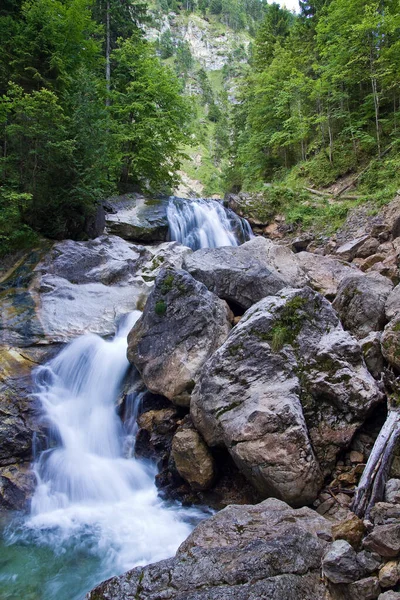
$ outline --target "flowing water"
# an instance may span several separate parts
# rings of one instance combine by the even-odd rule
[[[30,517],[18,516],[8,525],[0,558],[0,598],[18,600],[78,600],[97,582],[133,567],[160,560],[173,555],[179,545],[189,534],[195,521],[201,517],[201,512],[163,503],[158,497],[154,481],[155,467],[150,463],[125,457],[124,444],[134,433],[135,418],[124,428],[115,411],[116,399],[129,366],[126,356],[126,336],[140,314],[136,312],[125,317],[112,341],[107,341],[93,334],[82,336],[70,344],[55,358],[35,372],[37,394],[41,401],[48,428],[48,448],[41,452],[34,466],[38,484],[33,498]]]
[[[5,532],[0,545],[0,600],[80,600],[98,582],[132,568],[172,556],[198,520],[204,517],[204,512],[163,502],[158,496],[154,481],[156,470],[152,463],[135,459],[133,450],[139,397],[133,399],[129,417],[123,425],[116,412],[116,402],[129,366],[126,356],[127,335],[140,313],[125,315],[113,340],[106,340],[92,334],[82,336],[63,349],[57,357],[35,371],[35,392],[41,403],[47,433],[45,447],[38,450],[34,466],[37,484],[29,515],[18,514],[11,517],[3,515],[0,527]],[[207,247],[236,246],[252,237],[249,225],[215,200],[171,198],[168,209],[170,237],[194,249]]]
[[[202,248],[214,248],[224,246],[237,246],[253,237],[251,227],[246,220],[239,217],[232,211],[224,207],[221,202],[211,199],[186,199],[174,197],[170,199],[167,211],[171,239],[179,242],[195,250]]]

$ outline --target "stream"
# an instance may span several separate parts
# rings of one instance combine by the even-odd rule
[[[207,514],[206,509],[185,507],[160,500],[154,481],[157,467],[149,461],[135,459],[127,449],[136,432],[135,418],[122,423],[116,411],[116,405],[129,365],[126,357],[127,335],[141,313],[135,310],[118,321],[114,338],[106,340],[94,334],[83,335],[69,344],[52,360],[34,371],[34,389],[41,406],[47,434],[46,439],[36,443],[36,456],[33,467],[37,482],[29,514],[2,515],[0,525],[4,532],[0,545],[0,600],[82,600],[86,592],[103,580],[137,566],[155,562],[173,555],[182,541],[189,535],[195,524]],[[182,202],[172,198],[169,209],[170,237],[194,248],[237,244],[249,237],[246,224],[229,214],[218,202],[199,200]],[[132,414],[136,414],[140,400],[140,394],[133,400]]]

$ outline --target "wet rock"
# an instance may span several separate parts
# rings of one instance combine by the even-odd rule
[[[353,582],[361,578],[365,573],[358,562],[356,553],[350,544],[344,540],[335,540],[330,546],[322,560],[322,567],[323,573],[333,584],[348,583]]]
[[[372,406],[382,398],[375,382],[364,366],[359,345],[341,326],[329,302],[309,288],[302,290],[284,290],[277,296],[264,299],[247,311],[224,345],[216,351],[200,372],[197,383],[192,395],[191,414],[196,427],[210,446],[226,446],[242,473],[265,495],[274,495],[294,504],[313,502],[321,482],[322,474],[330,472],[340,448],[346,446]]]
[[[344,278],[353,274],[360,273],[356,267],[329,256],[319,256],[309,252],[299,252],[296,256],[300,266],[308,277],[311,285],[315,290],[327,297],[332,299],[336,296],[339,285]]]
[[[188,429],[179,430],[175,435],[172,442],[172,457],[175,463],[176,468],[181,477],[194,489],[199,490],[205,490],[210,488],[215,478],[215,468],[213,458],[208,448],[199,434],[195,429]]]
[[[32,391],[31,371],[37,365],[25,357],[20,350],[0,346],[0,465],[4,466],[30,459],[32,451],[32,439],[34,431],[38,431],[35,421],[35,411],[38,407],[31,395]]]
[[[397,561],[389,561],[380,569],[379,574],[379,581],[382,588],[394,587],[400,579],[399,565],[398,565]]]
[[[21,463],[23,464],[10,465],[6,467],[0,467],[0,510],[4,509],[9,510],[23,510],[27,508],[27,501],[32,496],[36,482],[35,476],[30,467],[30,463]]]
[[[368,336],[360,340],[360,344],[366,365],[369,371],[375,379],[380,379],[382,373],[384,369],[384,360],[381,348],[381,339],[382,335],[381,332],[371,332]]]
[[[236,304],[245,310],[266,296],[273,295],[285,287],[301,287],[306,284],[306,278],[296,262],[294,254],[286,247],[277,245],[263,237],[257,237],[238,247],[225,247],[213,249],[201,249],[185,258],[184,267],[193,277],[202,283],[219,297]]]
[[[390,503],[400,503],[400,479],[391,479],[386,483],[385,490],[385,502]]]
[[[194,378],[204,363],[210,356],[227,338],[230,328],[231,313],[226,303],[207,290],[207,288],[184,271],[162,269],[156,280],[155,287],[147,302],[142,316],[137,322],[128,337],[128,360],[137,367],[146,385],[150,391],[164,395],[177,404],[188,405],[194,384]]]
[[[365,549],[375,552],[386,558],[396,557],[400,552],[400,524],[390,524],[377,526],[373,530],[364,540],[363,545]]]
[[[332,535],[334,540],[342,539],[348,542],[352,546],[357,549],[362,541],[363,536],[365,532],[365,527],[362,520],[355,515],[353,515],[352,518],[333,525],[332,528]]]
[[[137,194],[128,194],[124,196],[114,197],[107,200],[104,205],[107,212],[106,217],[106,225],[108,233],[118,236],[128,241],[141,242],[165,242],[168,238],[168,220],[167,215],[168,199],[154,199],[146,198]]]
[[[147,600],[164,597],[173,600],[235,600],[269,598],[276,600],[287,600],[292,597],[301,600],[320,600],[326,595],[319,575],[320,561],[326,545],[320,536],[330,536],[330,523],[306,507],[296,511],[277,500],[271,499],[255,506],[230,506],[211,518],[200,523],[186,541],[182,544],[174,558],[151,565],[134,569],[123,575],[104,582],[87,595],[87,600],[120,600],[140,595],[141,600]]]
[[[359,339],[365,338],[370,332],[382,330],[386,322],[385,311],[385,303],[389,294],[394,287],[390,280],[378,274],[360,274],[345,277],[341,282],[333,306],[338,313],[344,328],[350,331]]]
[[[138,421],[139,429],[136,436],[135,451],[136,456],[142,458],[150,458],[158,460],[167,459],[172,445],[172,439],[178,426],[179,414],[175,408],[170,406],[169,408],[164,408],[145,412],[139,416]]]

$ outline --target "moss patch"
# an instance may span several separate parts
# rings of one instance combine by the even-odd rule
[[[155,305],[155,313],[159,316],[164,316],[166,312],[167,308],[167,305],[165,301],[163,300],[159,300],[161,301],[157,301]]]

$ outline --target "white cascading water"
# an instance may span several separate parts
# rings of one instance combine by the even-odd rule
[[[38,483],[32,502],[31,516],[24,522],[22,537],[27,541],[34,539],[37,544],[55,549],[76,540],[74,551],[84,548],[101,558],[100,580],[137,566],[160,560],[173,555],[179,545],[189,534],[193,526],[189,521],[200,516],[200,511],[176,506],[168,506],[158,497],[154,479],[156,470],[152,463],[123,457],[124,442],[128,436],[116,412],[116,401],[129,365],[126,356],[127,334],[141,313],[136,312],[126,316],[113,340],[107,341],[94,334],[85,335],[72,342],[55,358],[35,372],[37,394],[41,401],[53,446],[41,453],[34,467]],[[40,600],[57,600],[61,598],[82,598],[82,592],[75,596],[62,585],[40,595]],[[20,531],[8,541],[15,543],[22,536]]]
[[[175,240],[195,250],[202,248],[213,248],[225,246],[237,246],[241,243],[250,239],[253,235],[249,223],[236,215],[233,211],[224,208],[221,202],[211,199],[186,199],[172,197],[169,202],[167,213],[171,240]]]

